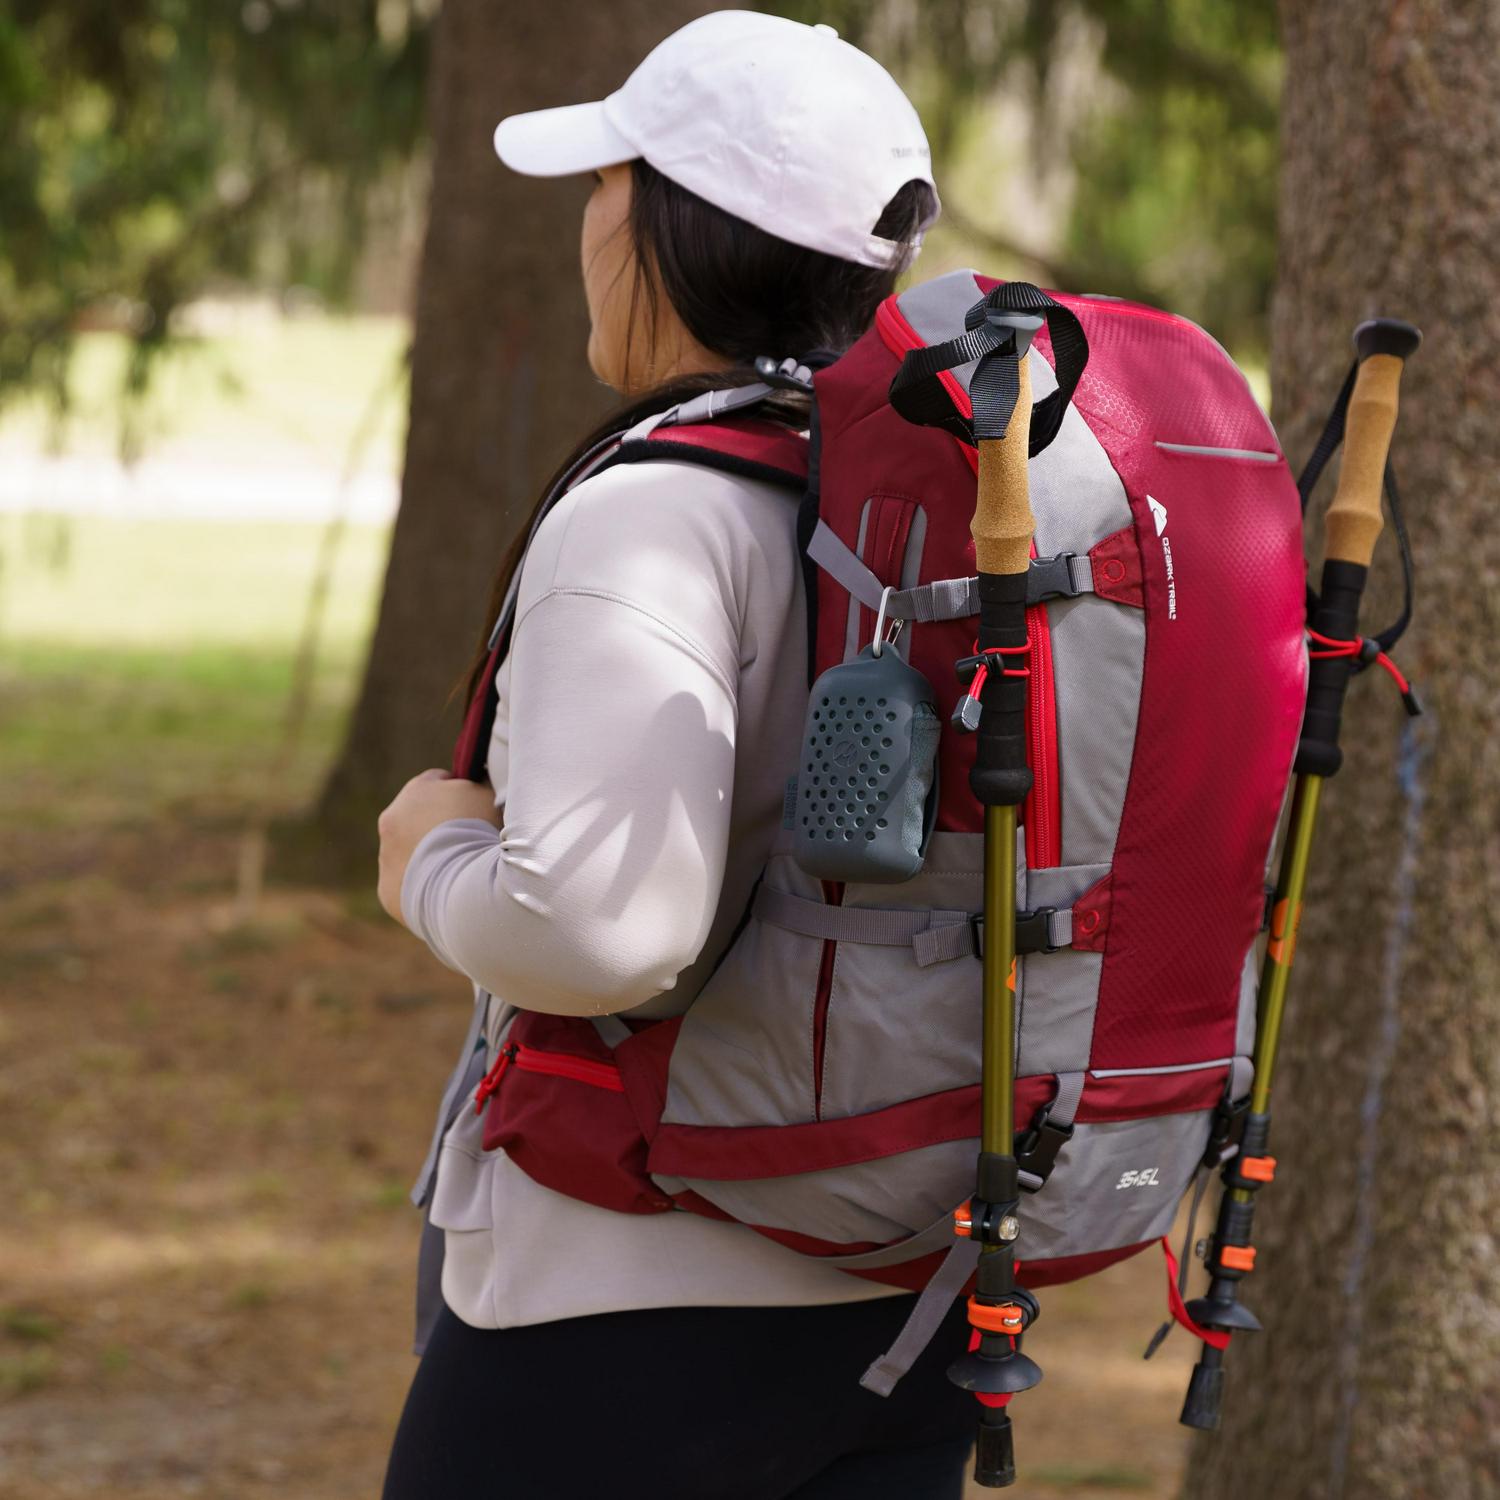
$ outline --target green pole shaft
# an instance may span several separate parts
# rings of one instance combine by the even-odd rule
[[[1288,833],[1273,900],[1271,930],[1262,969],[1257,998],[1257,1029],[1250,1109],[1255,1115],[1268,1113],[1273,1073],[1301,915],[1323,776],[1309,774],[1298,776],[1294,789]],[[1232,1196],[1236,1202],[1249,1202],[1253,1195],[1248,1189],[1233,1189]]]
[[[981,1149],[990,1154],[1009,1156],[1014,1150],[1014,1081],[1016,1069],[1016,1002],[1014,982],[1017,867],[1016,854],[1017,809],[1013,804],[985,808],[984,893],[985,940],[982,977],[983,996],[982,1053]]]

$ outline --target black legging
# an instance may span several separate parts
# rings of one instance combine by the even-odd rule
[[[911,1309],[912,1297],[898,1297],[823,1307],[677,1308],[629,1311],[501,1330],[476,1330],[444,1308],[413,1380],[389,1460],[383,1500],[850,1500],[960,1500],[978,1406],[947,1381],[944,1368],[967,1341],[962,1304],[955,1306],[936,1338],[889,1398],[876,1397],[856,1384],[865,1366],[888,1346]]]

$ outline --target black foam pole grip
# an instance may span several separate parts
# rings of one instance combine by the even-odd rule
[[[984,806],[1020,805],[1032,787],[1032,774],[1027,765],[1026,676],[1004,676],[1004,669],[1024,666],[1023,654],[994,657],[980,696],[982,710],[977,735],[975,764],[970,772],[970,786],[977,800]],[[1025,609],[1027,572],[1016,574],[979,574],[978,582],[980,605],[978,640],[980,650],[1024,648],[1027,642]]]
[[[1294,768],[1297,775],[1333,776],[1343,761],[1339,743],[1342,706],[1355,659],[1349,656],[1315,657],[1309,663],[1308,702]],[[1340,641],[1357,640],[1359,607],[1368,572],[1363,565],[1330,558],[1324,565],[1319,606],[1309,627],[1324,638]],[[1315,653],[1326,648],[1314,640],[1309,648]]]

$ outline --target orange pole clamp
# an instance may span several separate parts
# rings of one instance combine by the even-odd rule
[[[1276,1158],[1269,1156],[1247,1157],[1238,1163],[1238,1174],[1248,1180],[1267,1184],[1273,1180],[1276,1166]]]
[[[954,1224],[955,1234],[960,1237],[970,1237],[973,1225],[971,1201],[967,1201],[954,1211]]]
[[[1255,1248],[1247,1246],[1225,1246],[1219,1251],[1218,1260],[1222,1266],[1246,1272],[1253,1270],[1256,1254]]]
[[[1012,1303],[990,1304],[982,1303],[970,1296],[967,1303],[968,1319],[972,1326],[983,1331],[1018,1337],[1025,1329],[1025,1312],[1020,1305]]]

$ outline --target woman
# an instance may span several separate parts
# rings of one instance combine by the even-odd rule
[[[429,770],[409,783],[382,816],[380,890],[384,906],[479,987],[487,1065],[513,1007],[566,1015],[674,1016],[686,1010],[730,940],[773,841],[806,705],[806,603],[795,537],[796,497],[763,481],[659,459],[607,469],[574,485],[535,529],[522,568],[484,787]],[[671,1500],[958,1499],[973,1419],[973,1400],[945,1381],[946,1352],[962,1345],[963,1309],[888,1400],[858,1388],[859,1372],[897,1333],[913,1299],[802,1258],[741,1226],[685,1214],[619,1215],[552,1193],[480,1143],[474,1110],[457,1108],[443,1140],[430,1221],[444,1233],[443,1303],[396,1434],[385,1500],[486,1495],[547,1500],[603,1495]],[[754,357],[843,350],[866,329],[938,211],[920,121],[887,73],[829,31],[756,14],[727,11],[702,18],[666,40],[607,101],[504,120],[495,144],[509,166],[538,175],[594,171],[581,244],[592,370],[628,402],[577,450],[700,391],[751,382]],[[521,555],[520,542],[501,566],[488,618],[494,620]],[[807,413],[778,397],[777,414],[801,428]]]

